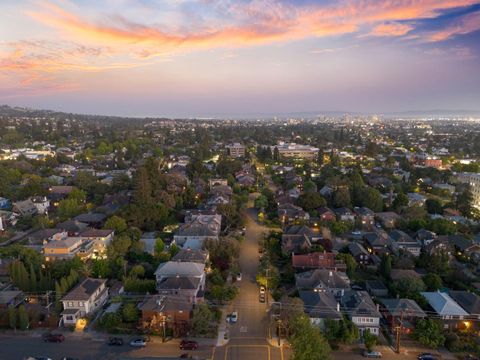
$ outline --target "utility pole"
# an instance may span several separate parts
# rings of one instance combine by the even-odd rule
[[[266,286],[265,293],[267,309],[268,309],[268,302],[269,304],[268,297],[268,282],[270,269],[268,267],[266,270]]]
[[[399,353],[400,353],[400,346],[401,334],[403,331],[403,323],[404,309],[402,309],[400,316],[400,322],[399,326],[396,327],[396,352]]]

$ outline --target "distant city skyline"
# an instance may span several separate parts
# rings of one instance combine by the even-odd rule
[[[480,111],[480,2],[469,0],[389,0],[383,1],[361,0],[238,0],[164,0],[160,1],[128,0],[99,2],[91,0],[51,0],[43,1],[3,0],[0,5],[0,103],[78,113],[130,116],[164,116],[177,117],[245,115],[332,111],[370,113],[384,113],[443,109]]]

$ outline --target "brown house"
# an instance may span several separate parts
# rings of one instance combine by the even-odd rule
[[[165,333],[170,328],[174,337],[185,336],[190,329],[190,323],[193,307],[193,303],[182,297],[159,295],[147,295],[142,302],[138,306],[138,308],[141,312],[141,327],[149,332]]]
[[[298,255],[292,254],[292,265],[295,270],[303,271],[313,269],[325,269],[339,271],[346,271],[346,266],[344,262],[335,259],[335,254],[326,252],[317,252],[303,255]]]

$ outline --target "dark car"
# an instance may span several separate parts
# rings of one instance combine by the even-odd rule
[[[419,360],[437,360],[437,357],[430,353],[421,353],[423,354],[419,354],[417,358]]]
[[[108,345],[113,346],[120,346],[124,344],[124,342],[122,338],[116,337],[111,337],[110,339],[109,337]]]
[[[60,343],[64,341],[65,341],[65,339],[64,335],[60,334],[47,334],[46,336],[45,334],[44,341],[47,342],[51,342]]]
[[[265,303],[265,294],[263,293],[262,292],[259,296],[259,300],[261,303]]]
[[[187,353],[184,353],[180,355],[180,358],[183,358],[192,359],[192,356],[191,355]]]
[[[182,340],[180,344],[180,349],[183,350],[197,350],[198,348],[198,343],[195,341],[186,340]]]

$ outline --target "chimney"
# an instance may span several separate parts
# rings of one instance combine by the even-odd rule
[[[340,304],[341,303],[337,302],[336,307],[337,312],[340,312]]]
[[[379,311],[379,305],[377,302],[376,306],[376,310]]]
[[[332,277],[333,276],[333,272],[331,271],[329,271],[329,276]]]

